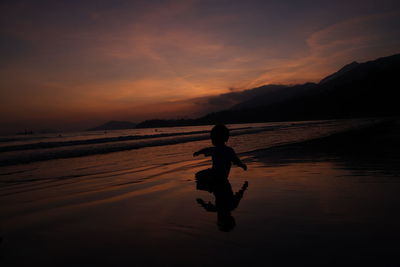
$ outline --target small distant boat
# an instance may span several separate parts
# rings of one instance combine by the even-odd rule
[[[33,133],[33,131],[32,130],[28,131],[29,130],[25,129],[24,132],[19,132],[15,134],[18,135],[32,135]]]

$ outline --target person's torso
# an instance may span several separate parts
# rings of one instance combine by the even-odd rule
[[[218,173],[219,174],[227,177],[229,174],[230,169],[232,164],[232,150],[230,147],[224,146],[220,146],[222,147],[214,147],[212,153],[212,160],[213,164],[212,169]]]

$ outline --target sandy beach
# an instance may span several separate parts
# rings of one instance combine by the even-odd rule
[[[132,167],[128,163],[114,172],[99,171],[86,176],[52,180],[52,171],[66,164],[74,164],[83,170],[100,164],[106,156],[122,161],[132,153],[127,151],[84,158],[62,159],[53,162],[51,168],[46,161],[38,163],[34,166],[46,166],[46,170],[41,169],[41,180],[32,172],[31,183],[2,180],[0,216],[0,266],[233,266],[399,266],[399,259],[400,191],[399,120],[393,122],[310,141],[239,154],[248,167],[248,172],[233,167],[229,180],[234,192],[238,192],[246,180],[249,184],[237,208],[231,212],[236,224],[230,232],[220,232],[217,223],[217,214],[204,209],[196,199],[214,203],[214,195],[206,191],[196,190],[195,173],[208,167],[210,163],[204,158],[161,165],[142,167]],[[1,176],[6,177],[6,168]]]

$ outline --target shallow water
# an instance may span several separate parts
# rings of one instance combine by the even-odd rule
[[[208,159],[192,159],[192,152],[208,144],[207,140],[82,157],[44,161],[12,166],[1,167],[0,214],[0,263],[5,266],[74,266],[193,265],[197,266],[226,264],[262,266],[356,265],[397,266],[398,245],[400,216],[396,215],[400,207],[399,161],[392,157],[376,159],[373,150],[370,155],[356,156],[327,153],[291,153],[290,149],[283,153],[286,157],[247,151],[257,150],[260,143],[279,139],[278,133],[265,132],[231,137],[232,146],[242,153],[242,158],[249,166],[247,173],[237,167],[232,169],[230,180],[234,192],[238,191],[246,180],[250,183],[235,211],[231,212],[237,224],[231,232],[220,232],[217,226],[217,214],[204,210],[195,199],[214,202],[214,196],[208,192],[196,190],[195,173],[210,166]],[[283,135],[285,139],[311,135],[299,131],[296,136],[289,132]],[[353,159],[362,159],[363,165]]]
[[[188,152],[181,150],[187,146],[181,144],[189,143],[194,146],[199,141],[203,145],[208,145],[209,133],[212,126],[189,126],[181,127],[121,130],[106,132],[97,132],[67,133],[62,136],[41,135],[11,136],[3,139],[0,143],[0,166],[6,166],[17,165],[40,161],[97,155],[140,149],[139,153],[151,151],[151,158],[146,158],[146,162],[157,160],[166,151],[170,151],[170,146],[177,144],[174,148],[182,152]],[[342,131],[354,127],[358,127],[379,121],[379,119],[355,119],[351,120],[341,120],[290,122],[261,123],[228,125],[231,130],[231,144],[241,151],[248,151],[253,148],[257,149],[318,137],[337,131]],[[186,154],[175,153],[179,155],[186,158]],[[152,147],[157,147],[157,149],[147,150]],[[139,158],[132,153],[133,158]]]

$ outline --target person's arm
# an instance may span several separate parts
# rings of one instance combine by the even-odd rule
[[[209,148],[204,148],[198,151],[193,153],[193,156],[197,156],[203,154],[206,156],[211,156],[211,151],[212,147],[207,147]]]
[[[232,211],[237,208],[248,186],[248,181],[245,181],[245,182],[240,190],[234,194],[233,208]]]
[[[216,212],[217,210],[216,206],[209,201],[210,202],[206,203],[202,199],[198,198],[197,200],[196,198],[197,203],[199,203],[206,211],[211,212]]]
[[[242,168],[246,171],[247,169],[247,165],[242,162],[236,154],[234,150],[232,148],[232,160],[233,164],[238,166]]]

